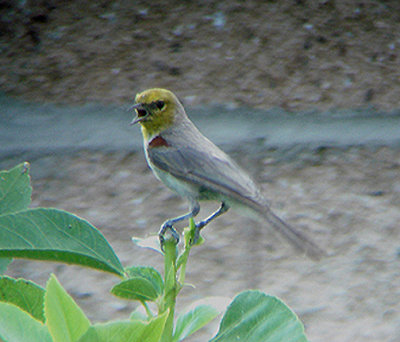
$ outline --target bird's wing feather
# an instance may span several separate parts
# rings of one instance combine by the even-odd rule
[[[224,153],[219,149],[208,152],[192,146],[186,146],[178,148],[172,146],[165,148],[149,148],[147,152],[150,160],[156,167],[171,174],[179,179],[205,187],[210,190],[230,197],[252,201],[258,201],[260,196],[259,192],[256,186],[249,176],[243,171]]]
[[[259,192],[256,186],[249,176],[243,171],[224,153],[220,150],[215,150],[211,149],[212,152],[207,152],[191,146],[186,146],[178,149],[173,147],[148,149],[148,156],[153,164],[158,168],[169,173],[182,180],[204,186],[213,191],[237,200],[244,204],[246,204],[257,212],[273,227],[286,237],[295,247],[305,252],[311,257],[317,259],[325,253],[306,236],[283,221],[271,211],[267,205],[265,200]]]

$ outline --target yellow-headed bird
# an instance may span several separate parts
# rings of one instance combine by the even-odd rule
[[[173,93],[164,89],[155,88],[136,94],[135,103],[130,109],[135,109],[137,115],[132,124],[140,123],[143,137],[146,159],[155,176],[171,189],[189,201],[190,207],[190,212],[184,215],[170,219],[164,222],[159,233],[161,244],[166,231],[170,229],[174,236],[179,238],[173,226],[176,222],[198,215],[200,208],[199,201],[206,200],[213,200],[221,202],[220,208],[204,220],[197,223],[196,228],[195,241],[199,236],[199,231],[215,218],[226,212],[231,207],[247,214],[253,217],[260,218],[281,233],[298,249],[307,253],[310,257],[317,258],[324,254],[322,250],[303,234],[286,223],[273,213],[256,185],[246,172],[235,163],[231,158],[208,139],[199,131],[188,117],[181,103]]]

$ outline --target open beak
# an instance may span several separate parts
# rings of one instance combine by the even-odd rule
[[[148,112],[141,103],[138,103],[133,105],[127,110],[130,111],[135,110],[137,114],[137,115],[132,121],[129,125],[133,125],[142,121],[146,119],[149,113]]]

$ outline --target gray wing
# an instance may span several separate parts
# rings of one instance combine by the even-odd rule
[[[280,232],[298,249],[304,251],[311,257],[317,259],[325,253],[306,236],[283,221],[270,210],[265,200],[252,180],[242,169],[223,152],[210,142],[208,145],[200,144],[195,147],[193,145],[184,147],[179,149],[173,147],[163,148],[150,148],[147,150],[150,161],[158,168],[171,174],[179,179],[204,187],[208,190],[239,201],[254,209],[273,227]],[[203,146],[202,151],[198,146]]]
[[[205,187],[205,190],[214,192],[241,200],[246,200],[252,202],[259,202],[262,197],[259,192],[257,187],[248,175],[228,156],[214,145],[208,146],[202,150],[200,148],[187,145],[179,149],[174,147],[162,148],[149,148],[147,152],[150,160],[156,167],[171,174],[179,179]]]

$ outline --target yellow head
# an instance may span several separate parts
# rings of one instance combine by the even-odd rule
[[[145,139],[152,135],[157,134],[170,127],[173,125],[177,116],[184,112],[182,105],[174,94],[167,89],[154,88],[143,91],[135,96],[135,104],[131,107],[137,111],[137,117],[132,122],[131,124],[140,123],[142,127],[142,132]]]

